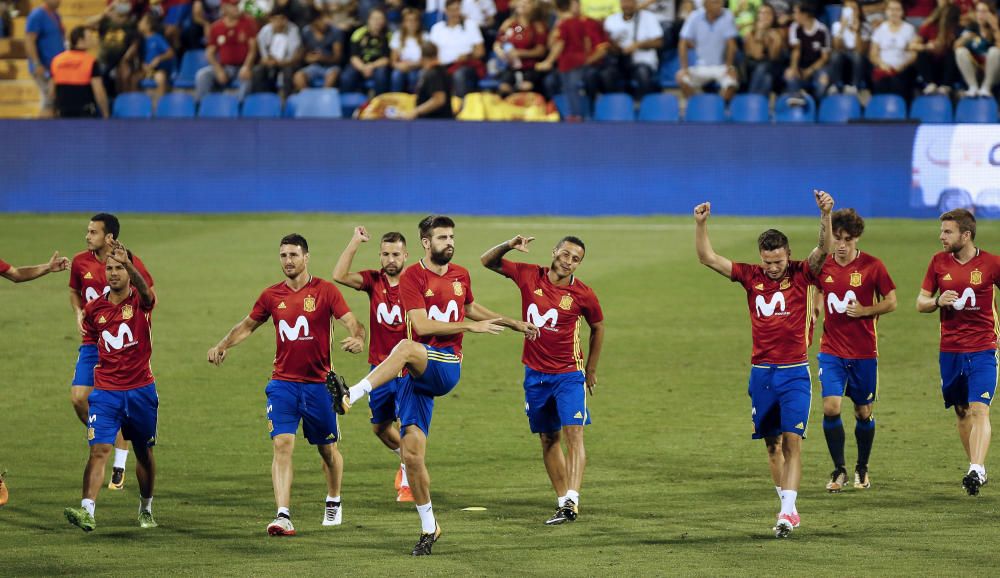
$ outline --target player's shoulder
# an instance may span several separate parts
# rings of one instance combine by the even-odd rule
[[[575,291],[584,294],[596,295],[594,291],[591,287],[574,275],[572,285]]]
[[[401,279],[405,278],[410,279],[422,278],[426,270],[420,260],[406,267],[401,274]]]
[[[323,278],[315,277],[313,279],[314,286],[320,291],[329,292],[337,294],[341,294],[340,290],[335,283],[329,280]]]
[[[89,251],[84,250],[78,253],[73,257],[72,262],[72,266],[82,266],[89,259],[93,259],[93,254]]]
[[[261,292],[261,297],[271,296],[280,294],[286,290],[287,290],[287,285],[283,280],[268,286],[264,288]]]
[[[93,312],[108,306],[111,302],[107,299],[107,295],[105,294],[85,304],[83,309],[85,315],[89,315]]]
[[[460,277],[471,278],[469,270],[462,266],[454,263],[449,263],[449,272],[450,276],[456,277]]]

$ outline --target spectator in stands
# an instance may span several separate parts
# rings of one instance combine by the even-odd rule
[[[275,6],[272,10],[268,24],[262,27],[257,36],[257,42],[260,60],[253,70],[252,92],[279,92],[283,99],[293,90],[293,75],[301,59],[301,38],[298,26],[290,21],[285,7]]]
[[[497,10],[494,0],[462,0],[462,14],[466,22],[471,22],[480,27],[484,40],[484,46],[492,46],[496,38],[498,27],[500,23],[496,18]]]
[[[350,63],[344,71],[341,81],[341,88],[347,92],[361,92],[365,90],[365,81],[372,80],[374,84],[374,90],[376,95],[388,92],[390,87],[391,67],[387,20],[385,12],[377,7],[370,12],[366,26],[357,29],[351,36],[350,55]]]
[[[169,88],[169,79],[176,66],[175,52],[161,32],[158,18],[151,12],[147,12],[139,20],[138,29],[142,39],[140,45],[140,54],[142,62],[142,78],[151,79],[156,83],[155,94],[157,99],[161,98]]]
[[[886,18],[885,12],[887,3],[886,0],[858,0],[861,6],[867,20],[873,29],[878,27]]]
[[[436,119],[450,119],[455,118],[451,103],[451,79],[446,68],[438,59],[438,47],[430,41],[422,43],[422,73],[417,85],[416,107],[412,110],[401,113],[398,118],[408,120],[417,118]]]
[[[98,57],[108,95],[113,99],[117,94],[134,89],[133,65],[138,54],[140,37],[135,22],[132,18],[132,7],[129,0],[114,0],[108,4],[102,14],[89,18],[86,22],[86,26],[96,28],[100,38]]]
[[[598,81],[596,69],[604,59],[609,44],[601,24],[595,20],[582,16],[580,12],[581,6],[579,0],[556,0],[556,7],[560,14],[550,39],[549,53],[545,60],[536,65],[536,71],[547,72],[553,68],[554,63],[558,63],[558,74],[549,74],[546,78],[547,93],[552,97],[561,90],[565,95],[568,112],[566,120],[573,122],[581,121],[585,113],[585,103],[581,96],[580,89],[584,88],[588,97],[592,100],[596,95]]]
[[[346,34],[350,33],[360,25],[358,18],[358,0],[316,0],[315,6],[326,14],[329,18],[331,24]]]
[[[763,3],[763,0],[731,0],[730,5],[730,9],[733,14],[737,28],[741,37],[745,37],[752,31],[756,18],[758,12]]]
[[[204,45],[209,36],[209,31],[212,23],[221,18],[221,14],[222,0],[195,0],[192,4],[192,25],[181,35],[185,38],[183,44],[189,48],[196,49]]]
[[[422,66],[422,44],[428,37],[422,30],[421,12],[415,8],[407,7],[402,10],[402,21],[399,31],[392,35],[390,42],[392,69],[391,82],[391,91],[396,92],[413,92],[419,79]]]
[[[12,27],[11,6],[6,0],[0,0],[0,38],[7,38],[10,36]]]
[[[830,84],[829,92],[834,93],[842,91],[846,94],[857,94],[859,88],[863,87],[867,71],[867,57],[871,35],[871,28],[857,0],[846,0],[843,5],[840,19],[832,24],[832,50],[830,58],[829,71]]]
[[[96,47],[96,39],[93,32],[82,26],[78,26],[70,32],[70,49],[55,56],[51,62],[52,86],[52,99],[55,105],[55,115],[62,118],[107,118],[109,114],[108,99],[99,70],[99,63],[89,51]]]
[[[52,116],[51,85],[50,65],[53,58],[65,49],[63,25],[58,10],[61,0],[44,0],[42,5],[32,10],[27,19],[26,24],[25,46],[30,71],[40,93],[40,117]]]
[[[975,7],[975,22],[968,25],[955,43],[955,52],[958,67],[967,86],[966,97],[993,97],[992,88],[1000,78],[1000,28],[996,12],[993,6],[984,0],[979,0]],[[983,79],[981,85],[979,81],[980,73]]]
[[[966,27],[976,21],[975,12],[975,7],[977,0],[952,0],[952,3],[960,9],[960,24],[962,27]]]
[[[167,39],[175,49],[181,49],[181,41],[182,31],[192,25],[192,0],[162,0],[159,7],[162,11],[162,22],[164,26],[164,34]]]
[[[870,60],[874,69],[872,75],[873,84],[872,89],[874,93],[893,93],[903,96],[908,102],[911,98],[914,83],[916,52],[909,48],[916,36],[916,31],[912,24],[904,20],[904,9],[900,0],[888,0],[886,4],[886,20],[874,30],[870,50]]]
[[[605,18],[604,27],[610,41],[609,56],[599,72],[602,90],[606,92],[617,92],[623,88],[630,92],[634,83],[634,97],[640,98],[659,89],[656,75],[659,67],[658,52],[663,42],[663,32],[658,20],[650,12],[638,10],[637,0],[620,0],[621,11]]]
[[[295,90],[299,91],[312,86],[320,85],[325,88],[336,87],[341,70],[339,65],[342,61],[343,34],[341,30],[331,25],[326,14],[319,10],[313,10],[311,22],[304,29],[301,36],[304,51],[303,58],[304,66],[294,74],[293,81]]]
[[[789,44],[791,48],[790,63],[784,74],[788,93],[811,92],[815,98],[824,94],[830,82],[827,66],[830,59],[831,45],[829,32],[825,25],[817,19],[817,7],[809,3],[795,5],[794,12],[795,21],[789,29]]]
[[[786,31],[793,21],[793,4],[792,0],[767,0],[767,3],[775,10],[778,26]]]
[[[775,79],[779,78],[784,69],[785,59],[785,36],[777,24],[776,15],[773,8],[768,4],[762,4],[758,9],[752,30],[744,38],[745,62],[749,80],[748,92],[755,94],[769,95],[775,88]]]
[[[501,24],[493,50],[498,59],[506,64],[506,68],[500,73],[498,92],[505,96],[515,91],[530,92],[541,86],[540,74],[536,69],[536,64],[546,56],[548,31],[545,24],[541,19],[536,0],[514,0],[514,14]]]
[[[956,66],[954,44],[958,34],[960,10],[948,0],[938,0],[937,6],[934,10],[918,29],[918,34],[909,47],[917,53],[917,71],[923,83],[923,94],[931,94],[938,92],[949,95],[956,76]]]
[[[679,17],[677,8],[678,0],[640,0],[638,9],[647,11],[653,14],[660,24],[663,31],[663,50],[675,50],[680,28],[679,27],[683,19]]]
[[[445,10],[446,20],[436,23],[430,30],[429,39],[437,46],[439,62],[448,67],[448,71],[452,78],[452,84],[455,94],[460,97],[477,90],[478,82],[485,74],[485,67],[482,60],[485,54],[483,35],[479,27],[463,20],[462,10],[462,0],[447,0]]]
[[[242,13],[237,5],[238,0],[223,0],[222,18],[214,23],[210,29],[205,56],[210,64],[196,73],[196,99],[200,100],[206,94],[213,91],[223,90],[235,79],[239,84],[239,99],[243,98],[249,89],[252,78],[252,65],[256,58],[257,50],[256,34],[257,28],[255,21],[248,15]]]
[[[680,68],[676,75],[676,79],[685,97],[689,97],[709,83],[715,82],[719,85],[721,95],[728,101],[735,93],[739,83],[736,69],[734,65],[737,48],[738,31],[732,14],[722,6],[722,0],[704,0],[704,7],[695,11],[687,18],[681,31],[679,46]],[[697,64],[691,65],[690,50],[697,51]]]

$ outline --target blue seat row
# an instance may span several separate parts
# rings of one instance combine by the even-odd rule
[[[280,97],[273,93],[257,93],[246,96],[241,106],[236,96],[222,93],[207,94],[198,104],[189,93],[174,92],[164,95],[155,106],[156,118],[214,118],[221,119],[242,117],[247,118],[335,118],[350,117],[356,109],[366,101],[366,95],[359,93],[341,93],[336,89],[307,89],[290,97],[283,110]],[[151,99],[143,92],[121,94],[115,98],[112,109],[114,118],[124,118],[141,119],[154,117],[154,108]]]

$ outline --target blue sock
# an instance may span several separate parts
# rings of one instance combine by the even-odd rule
[[[858,458],[857,465],[867,467],[872,449],[876,426],[876,422],[874,416],[870,416],[867,420],[856,420],[855,434],[858,448]]]
[[[823,422],[823,430],[830,454],[836,468],[843,468],[845,463],[844,453],[845,439],[845,433],[842,420],[840,416],[830,417],[824,415]]]

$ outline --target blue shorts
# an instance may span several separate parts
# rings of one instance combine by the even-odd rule
[[[321,87],[327,74],[334,70],[340,70],[340,67],[336,65],[327,66],[317,63],[312,63],[300,69],[299,72],[303,73],[307,79],[308,86],[313,87]]]
[[[268,427],[271,438],[281,434],[296,435],[300,419],[302,421],[303,432],[311,445],[325,445],[337,442],[339,438],[338,418],[332,408],[333,400],[324,383],[303,383],[275,380],[270,380],[266,386]]]
[[[823,398],[834,396],[838,397],[849,396],[856,405],[868,405],[877,400],[878,375],[878,358],[862,359],[848,359],[820,352],[817,357],[819,364],[819,377],[822,388],[822,394]]]
[[[377,424],[395,421],[398,415],[398,397],[397,393],[401,382],[409,379],[408,375],[395,378],[379,387],[372,390],[369,395],[369,404],[372,424]],[[370,366],[373,369],[377,366]]]
[[[81,386],[94,387],[94,369],[99,359],[97,344],[84,344],[79,347],[79,352],[72,383],[73,386]]]
[[[998,372],[996,349],[972,353],[951,353],[941,352],[939,357],[942,393],[946,408],[956,405],[964,406],[972,402],[977,402],[990,405],[996,391]]]
[[[165,26],[187,27],[192,22],[192,3],[185,3],[187,4],[176,5],[167,10],[162,20],[162,24]]]
[[[585,377],[583,371],[578,371],[560,374],[547,374],[525,367],[524,389],[525,393],[525,412],[528,418],[530,431],[535,434],[558,432],[562,427],[590,425],[591,421],[586,402]]]
[[[134,445],[145,442],[146,447],[152,447],[156,444],[157,426],[158,397],[154,383],[142,387],[125,391],[96,389],[89,394],[88,442],[92,446],[98,444],[113,444],[120,429],[125,440],[130,440]]]
[[[807,362],[790,365],[754,364],[751,369],[748,392],[752,403],[753,438],[777,437],[784,433],[794,433],[804,437],[807,428],[811,401],[811,379]]]
[[[428,362],[424,373],[418,377],[411,374],[408,379],[399,384],[397,394],[398,416],[400,420],[401,435],[405,435],[405,428],[410,425],[415,425],[428,435],[433,412],[434,397],[446,395],[457,385],[461,374],[461,358],[453,353],[451,348],[435,348],[424,344],[428,355]]]

